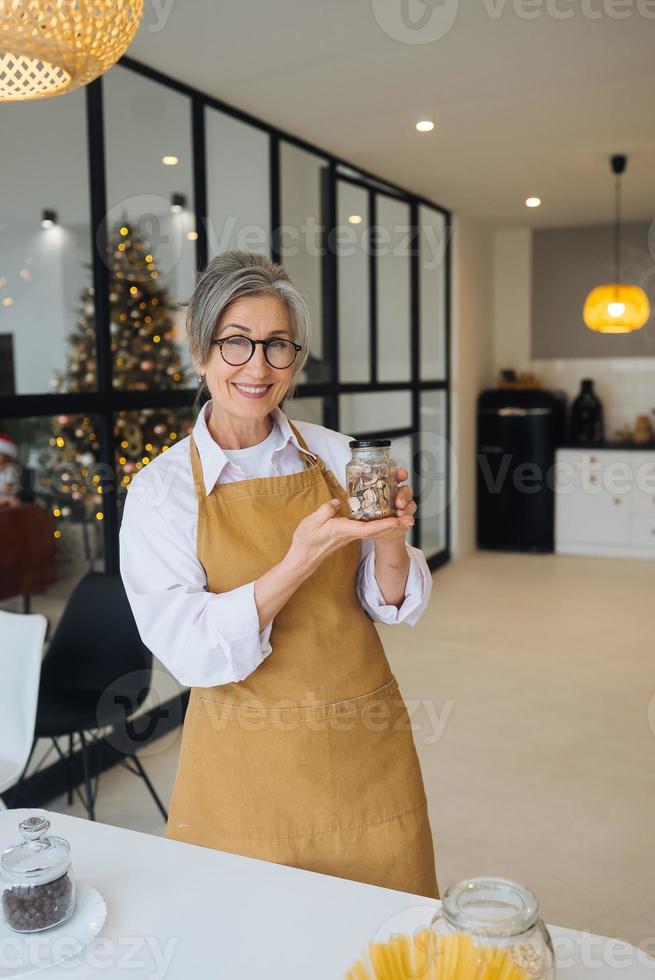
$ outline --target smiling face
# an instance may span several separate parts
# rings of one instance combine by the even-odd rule
[[[239,426],[239,421],[256,423],[265,420],[268,415],[283,399],[291,383],[294,365],[281,369],[273,368],[265,359],[263,345],[257,345],[254,355],[244,364],[235,367],[225,362],[218,346],[212,345],[205,365],[195,365],[205,376],[213,403],[213,411],[229,416]],[[253,340],[265,340],[276,337],[290,341],[294,340],[289,315],[283,302],[276,297],[268,295],[255,295],[236,299],[224,310],[214,331],[213,338],[220,339],[236,336],[247,337]],[[256,389],[256,391],[244,391],[243,387]]]

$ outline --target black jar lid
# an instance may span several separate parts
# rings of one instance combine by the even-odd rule
[[[353,448],[386,447],[390,447],[391,443],[391,439],[364,439],[362,440],[354,440],[349,442],[349,448]]]

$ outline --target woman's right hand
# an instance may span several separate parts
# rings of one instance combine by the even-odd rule
[[[329,555],[345,545],[355,540],[372,539],[383,536],[391,530],[402,528],[409,529],[414,523],[412,516],[382,518],[371,521],[358,521],[350,518],[337,516],[340,506],[340,500],[336,499],[322,505],[315,511],[300,521],[293,535],[292,542],[287,557],[294,562],[308,569],[314,569]]]

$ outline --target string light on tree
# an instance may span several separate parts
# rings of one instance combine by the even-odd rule
[[[146,245],[127,220],[123,220],[115,229],[108,246],[110,322],[114,388],[137,390],[169,390],[186,387],[190,381],[174,337],[174,305],[165,287],[158,283],[154,248]],[[58,417],[50,443],[57,453],[56,463],[70,463],[70,471],[59,483],[62,495],[54,504],[63,511],[62,503],[65,498],[75,500],[78,516],[82,508],[87,521],[103,521],[103,512],[98,510],[98,491],[106,492],[106,475],[95,480],[93,472],[98,463],[100,446],[90,417]],[[117,486],[125,490],[146,456],[149,462],[167,448],[171,442],[169,434],[178,425],[179,415],[175,409],[163,407],[139,409],[117,413],[115,427]],[[78,321],[68,339],[69,350],[66,370],[54,378],[53,387],[58,391],[97,391],[95,304],[93,288],[89,287],[82,292]]]

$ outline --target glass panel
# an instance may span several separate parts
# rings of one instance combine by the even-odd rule
[[[2,536],[3,558],[0,577],[0,608],[18,611],[22,609],[22,595],[31,596],[31,610],[48,616],[52,628],[56,624],[70,592],[80,577],[89,570],[103,570],[102,480],[110,476],[98,462],[97,418],[80,415],[62,415],[54,418],[27,418],[0,421],[0,431],[8,433],[16,445],[18,459],[15,463],[0,454],[0,486],[7,490],[10,479],[18,478],[14,490],[20,502],[19,507],[0,507],[0,532]]]
[[[446,424],[446,393],[442,391],[427,391],[420,394],[420,420],[419,457],[416,461],[416,490],[420,497],[419,515],[421,522],[421,546],[427,557],[439,552],[446,547],[446,477],[448,462],[448,444]]]
[[[205,112],[207,171],[208,242],[210,258],[228,249],[242,249],[270,255],[270,193],[269,170],[269,137],[267,133],[214,109],[208,108]]]
[[[414,465],[412,447],[412,440],[410,436],[404,436],[397,438],[392,438],[390,452],[391,457],[396,460],[397,466],[402,466],[407,470],[409,475],[406,480],[414,489],[416,493],[416,477],[413,467]],[[405,539],[412,545],[417,546],[417,524],[410,529],[409,536]]]
[[[411,393],[407,391],[393,391],[389,392],[341,395],[339,399],[340,411],[340,431],[354,435],[367,432],[392,430],[411,426]]]
[[[368,235],[369,231],[368,196],[366,191],[344,181],[337,181],[338,267],[339,381],[344,382],[366,382],[370,380],[370,288]]]
[[[104,77],[106,141],[108,262],[111,274],[110,297],[115,357],[115,386],[121,388],[171,388],[190,383],[193,376],[185,339],[184,312],[177,304],[187,300],[195,284],[195,225],[192,176],[191,107],[189,98],[123,67],[115,66]],[[156,315],[150,307],[149,296],[158,298]],[[132,289],[145,295],[129,295]]]
[[[281,406],[285,414],[292,420],[298,420],[311,422],[323,426],[323,398],[294,398],[287,404]]]
[[[0,150],[0,172],[3,176],[0,192],[0,323],[1,393],[6,394],[49,393],[53,391],[95,388],[95,352],[93,300],[88,290],[90,283],[91,242],[88,187],[85,96],[81,90],[70,93],[66,98],[3,105]],[[81,305],[91,339],[88,369],[81,376],[67,376],[67,341],[79,315]]]
[[[307,383],[327,380],[329,368],[326,361],[327,347],[324,341],[322,318],[322,180],[328,166],[325,160],[283,141],[280,146],[280,182],[281,190],[280,213],[280,259],[292,279],[305,295],[311,312],[312,326],[310,353],[305,369]]]
[[[377,195],[377,242],[376,246],[377,266],[378,344],[378,377],[380,381],[402,381],[410,379],[411,365],[410,239],[411,235],[410,208],[407,204],[382,195]]]
[[[390,455],[397,461],[397,465],[406,468],[410,474],[407,481],[412,482],[412,442],[410,436],[401,436],[403,437],[391,438],[391,444]]]
[[[445,317],[446,311],[446,264],[447,242],[445,217],[439,212],[425,206],[419,206],[420,274],[420,376],[422,380],[443,380],[446,375]]]
[[[134,475],[153,459],[191,433],[195,420],[195,411],[190,407],[163,407],[118,412],[114,431],[117,480],[117,503],[121,510],[127,489]]]

